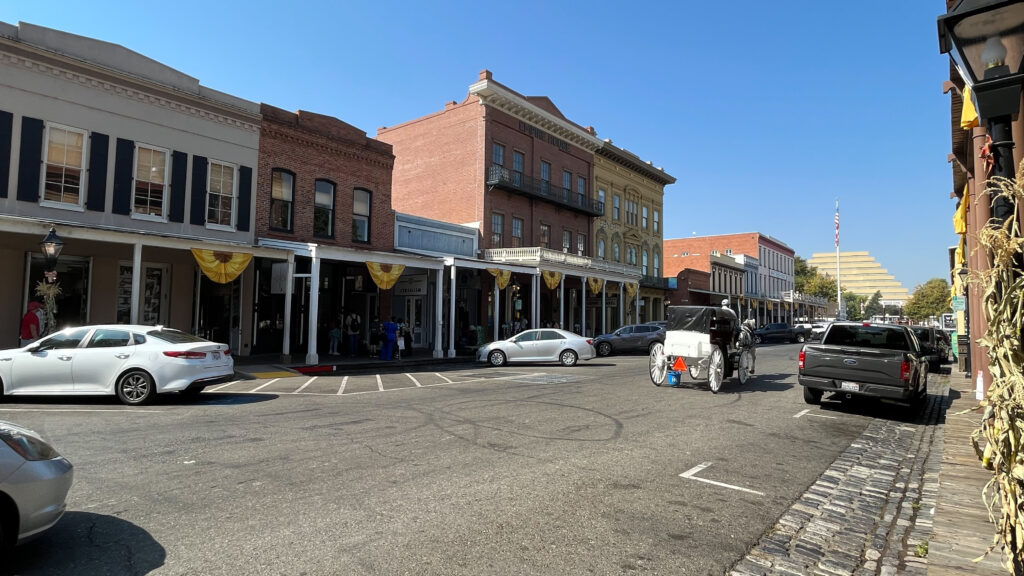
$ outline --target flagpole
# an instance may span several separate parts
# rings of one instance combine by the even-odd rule
[[[835,236],[836,258],[836,270],[837,292],[837,315],[839,320],[845,320],[846,316],[843,310],[840,276],[840,259],[839,236],[839,203],[837,198],[835,202]]]

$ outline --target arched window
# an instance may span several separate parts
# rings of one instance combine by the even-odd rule
[[[605,259],[605,239],[599,239],[597,249],[597,257],[600,259]]]
[[[647,277],[648,274],[648,253],[645,249],[642,253],[642,274]]]
[[[653,256],[653,277],[661,277],[660,268],[659,255],[656,251]]]
[[[620,262],[620,249],[619,245],[616,241],[613,245],[613,260],[616,262]]]

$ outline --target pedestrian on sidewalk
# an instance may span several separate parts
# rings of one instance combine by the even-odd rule
[[[328,333],[330,345],[329,355],[338,355],[338,349],[342,336],[342,332],[338,322],[334,321],[332,329]]]
[[[27,307],[27,311],[23,317],[21,322],[20,333],[20,343],[21,347],[27,346],[39,338],[42,334],[42,325],[37,311],[41,308],[39,302],[35,301],[30,301]]]
[[[359,346],[359,339],[362,327],[361,322],[361,317],[355,311],[351,311],[346,317],[345,322],[346,332],[348,340],[349,355],[354,357],[358,354]]]
[[[390,321],[387,321],[382,324],[382,328],[384,333],[384,339],[380,359],[389,361],[393,359],[394,350],[397,337],[398,326],[393,316]]]

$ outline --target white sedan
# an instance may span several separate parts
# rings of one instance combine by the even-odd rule
[[[509,362],[535,362],[558,361],[565,366],[573,366],[580,360],[589,360],[597,355],[590,339],[561,329],[543,328],[539,329],[526,330],[506,340],[495,341],[480,347],[477,353],[477,360],[488,363],[493,366],[501,366]]]
[[[116,395],[124,404],[137,405],[151,401],[156,393],[173,392],[199,393],[205,386],[229,379],[234,373],[233,360],[228,346],[203,339],[180,331],[157,326],[125,325],[96,325],[67,328],[46,337],[23,348],[0,351],[0,399],[4,395]]]

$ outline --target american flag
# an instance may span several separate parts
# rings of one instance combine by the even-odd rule
[[[834,221],[835,225],[835,245],[838,249],[839,243],[839,232],[840,222],[838,206],[838,200],[836,203],[836,209]]]

